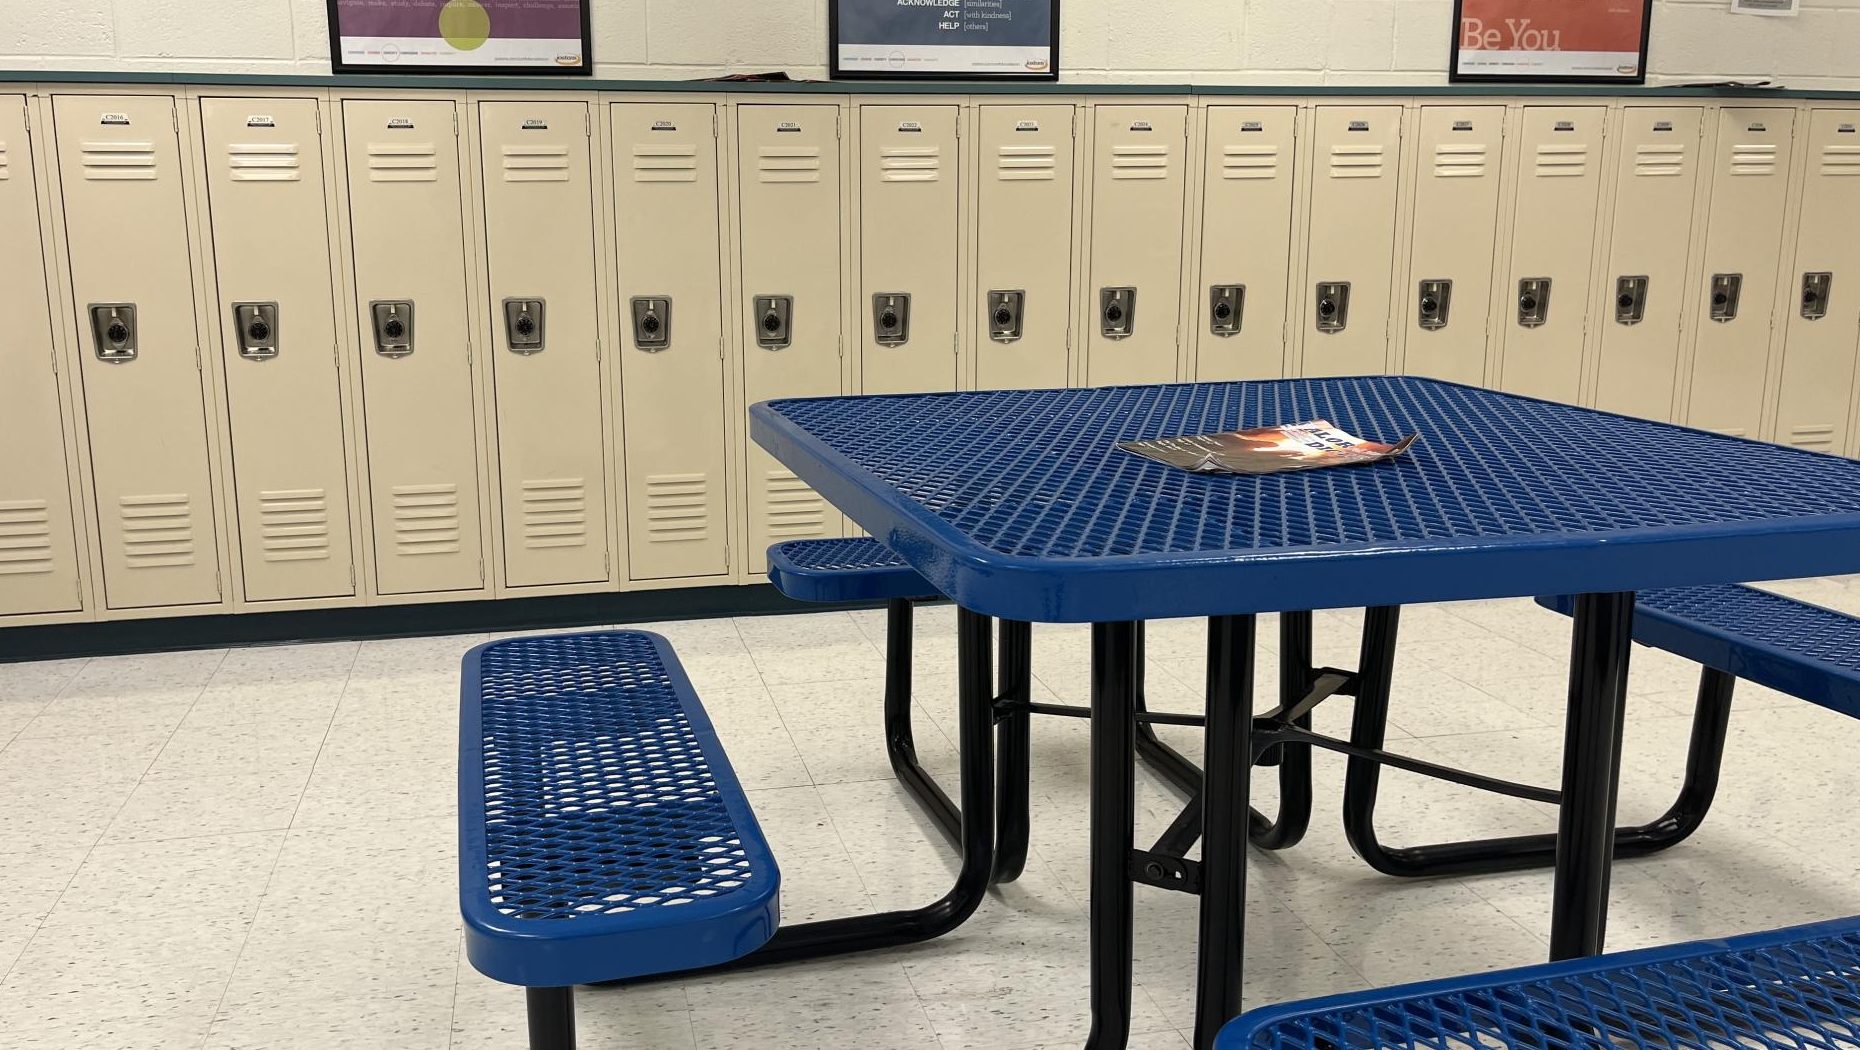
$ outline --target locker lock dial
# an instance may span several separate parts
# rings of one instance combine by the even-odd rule
[[[1100,300],[1101,334],[1107,339],[1118,340],[1130,337],[1134,332],[1136,289],[1132,287],[1107,287],[1101,289]]]
[[[414,351],[413,339],[414,307],[412,301],[375,301],[370,304],[376,352],[385,357],[398,358],[410,355]]]
[[[1551,278],[1526,278],[1519,281],[1518,300],[1518,324],[1524,327],[1538,327],[1547,323],[1550,303]]]
[[[540,299],[507,298],[503,301],[508,346],[512,352],[522,355],[536,354],[544,349],[544,334],[545,302]]]
[[[1243,321],[1245,285],[1217,285],[1210,288],[1210,332],[1216,336],[1230,337],[1240,333]]]
[[[1642,276],[1620,276],[1617,281],[1615,305],[1615,320],[1622,325],[1632,325],[1640,323],[1644,318],[1647,291],[1649,278]]]
[[[278,356],[278,304],[274,302],[233,303],[233,310],[240,357],[255,361],[269,360]]]
[[[671,298],[666,296],[652,297],[633,297],[631,304],[635,345],[644,352],[659,352],[669,348],[671,339]]]
[[[1424,280],[1419,283],[1417,320],[1419,327],[1425,330],[1436,330],[1445,328],[1449,321],[1452,281],[1444,279]]]
[[[1025,292],[1020,290],[1004,290],[988,292],[989,324],[989,335],[992,340],[1005,343],[1017,341],[1023,335],[1023,324]]]
[[[793,301],[792,296],[755,296],[753,315],[755,319],[757,344],[761,348],[771,350],[782,350],[791,344],[791,318]]]
[[[1805,320],[1817,320],[1826,316],[1831,290],[1832,272],[1806,272],[1803,277],[1801,314]]]
[[[1730,273],[1726,274],[1716,274],[1712,276],[1709,300],[1711,321],[1722,323],[1726,323],[1736,319],[1741,289],[1741,274]]]
[[[92,325],[95,353],[99,360],[115,363],[132,361],[138,357],[136,314],[136,306],[126,303],[91,304],[89,309]]]
[[[1335,333],[1343,331],[1347,325],[1350,291],[1350,282],[1321,282],[1316,285],[1315,328],[1322,333]]]
[[[875,341],[881,346],[892,347],[902,346],[908,342],[911,298],[908,293],[878,293],[873,296],[873,328]]]

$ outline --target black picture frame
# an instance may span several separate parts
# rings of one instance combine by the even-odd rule
[[[932,81],[1057,82],[1060,75],[1061,0],[1050,0],[1050,26],[1051,32],[1048,71],[1036,73],[983,73],[891,72],[867,70],[845,70],[840,67],[839,12],[840,4],[848,0],[827,0],[828,16],[828,67],[830,79],[856,81]]]
[[[1599,76],[1577,75],[1461,73],[1459,69],[1461,49],[1463,9],[1464,0],[1454,0],[1450,31],[1452,35],[1448,72],[1448,83],[1495,84],[1512,83],[1589,84],[1644,85],[1646,81],[1650,34],[1654,0],[1642,0],[1641,32],[1639,41],[1638,72],[1633,76]]]
[[[342,58],[338,0],[326,0],[327,25],[332,74],[381,74],[427,76],[494,76],[527,77],[541,76],[592,77],[594,70],[594,58],[591,45],[591,7],[594,0],[579,0],[581,49],[582,63],[579,67],[543,66],[528,67],[459,65],[412,65],[396,63],[377,63],[365,64],[344,62]]]

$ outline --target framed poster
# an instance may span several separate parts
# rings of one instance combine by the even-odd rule
[[[1059,0],[829,0],[829,74],[836,79],[1058,80]]]
[[[1453,82],[1542,82],[1644,84],[1652,0],[1455,0],[1454,35],[1449,80]]]
[[[336,73],[388,73],[567,75],[592,74],[589,0],[327,0],[332,66]]]

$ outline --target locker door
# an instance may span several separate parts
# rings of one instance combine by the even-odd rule
[[[1090,270],[1085,380],[1090,385],[1168,382],[1177,378],[1187,109],[1182,106],[1100,106],[1095,109],[1095,131]]]
[[[1302,372],[1306,376],[1378,374],[1388,370],[1388,344],[1402,109],[1398,106],[1318,106],[1314,113],[1314,140],[1306,281],[1300,311],[1305,329]]]
[[[861,316],[863,388],[868,394],[952,390],[957,386],[958,187],[959,159],[958,106],[862,106],[860,215],[862,283]]]
[[[719,231],[720,227],[715,105],[642,103],[612,105],[615,213],[623,335],[621,359],[630,563],[635,580],[714,576],[728,572],[727,462]],[[644,331],[649,313],[634,306],[652,298],[670,303],[669,330]]]
[[[453,102],[351,100],[343,102],[367,452],[378,587],[386,595],[477,589],[484,586],[477,453],[464,266],[466,256]],[[390,329],[410,304],[412,323]]]
[[[1505,111],[1503,106],[1428,106],[1421,108],[1416,148],[1419,152],[1407,284],[1401,294],[1408,296],[1404,341],[1404,372],[1481,385],[1485,372]]]
[[[0,343],[0,447],[32,452],[0,459],[0,616],[75,611],[80,607],[74,522],[70,500],[61,412],[53,364],[52,323],[42,251],[31,139],[26,125],[24,97],[0,95],[0,228],[9,232],[0,239],[0,314],[10,319],[7,339]]]
[[[512,587],[596,583],[608,578],[606,464],[596,310],[595,235],[588,104],[581,102],[482,102],[479,107],[490,304],[492,371],[496,410],[505,582]]]
[[[210,99],[200,103],[226,388],[240,557],[246,598],[253,601],[341,596],[355,594],[342,403],[335,357],[337,337],[317,101],[310,99]]]
[[[1768,368],[1772,307],[1781,259],[1781,231],[1788,192],[1794,110],[1728,108],[1720,111],[1701,286],[1692,290],[1689,301],[1697,333],[1686,422],[1694,426],[1752,438],[1760,433]],[[1726,320],[1718,302],[1720,278],[1737,278],[1735,293],[1722,292],[1735,314]]]
[[[1849,443],[1848,423],[1860,330],[1860,242],[1849,220],[1860,213],[1860,110],[1816,110],[1811,114],[1801,224],[1792,268],[1783,277],[1794,284],[1795,294],[1788,314],[1776,438],[1781,442],[1825,452],[1842,452]],[[1825,287],[1806,275],[1827,274]]]
[[[1606,293],[1595,324],[1601,328],[1596,406],[1606,410],[1662,420],[1670,419],[1677,380],[1684,305],[1690,300],[1686,272],[1692,235],[1691,223],[1698,178],[1702,114],[1698,108],[1630,107],[1623,109],[1621,151],[1610,246],[1602,277]]]
[[[982,389],[1046,388],[1067,386],[1072,315],[1071,274],[1075,172],[1073,131],[1076,110],[1066,105],[986,106],[979,108],[980,170],[977,213],[975,310],[971,314],[977,335],[977,386]],[[1019,299],[990,299],[999,293],[1019,293]],[[996,316],[1004,306],[1010,311],[1004,324]]]
[[[105,605],[117,609],[214,603],[221,599],[204,399],[201,384],[182,169],[173,99],[166,97],[58,95],[54,107],[84,401],[103,561]],[[120,337],[99,342],[94,328]]]
[[[837,107],[829,105],[746,105],[737,107],[745,397],[750,404],[773,398],[834,395],[841,392],[841,197]],[[765,572],[767,546],[785,540],[842,535],[841,515],[759,446],[748,446],[749,571]]]
[[[1569,403],[1578,402],[1598,203],[1606,107],[1527,107],[1523,114],[1510,264],[1503,295],[1501,389]]]
[[[1295,106],[1214,106],[1207,108],[1200,281],[1195,310],[1196,378],[1205,381],[1280,377],[1285,374],[1286,306],[1293,206]]]

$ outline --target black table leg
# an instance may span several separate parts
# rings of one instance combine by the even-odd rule
[[[1031,701],[1032,661],[1032,624],[1027,622],[1003,620],[998,623],[999,697],[1010,709],[1000,715],[996,730],[998,774],[995,882],[1004,883],[1015,881],[1025,869],[1030,837],[1031,715],[1026,709],[1011,709]]]
[[[1092,1023],[1087,1050],[1122,1050],[1128,1042],[1132,996],[1133,938],[1133,884],[1129,870],[1133,845],[1135,809],[1134,718],[1138,678],[1138,625],[1127,621],[1092,625],[1091,720],[1090,938]]]
[[[1211,1050],[1220,1027],[1240,1012],[1244,955],[1245,891],[1255,649],[1255,617],[1249,615],[1210,618],[1205,728],[1205,792],[1203,798],[1198,984],[1195,1045],[1198,1050]]]
[[[1600,954],[1604,944],[1625,707],[1625,692],[1630,654],[1634,595],[1630,592],[1580,595],[1576,601],[1555,870],[1550,959],[1559,960]]]

